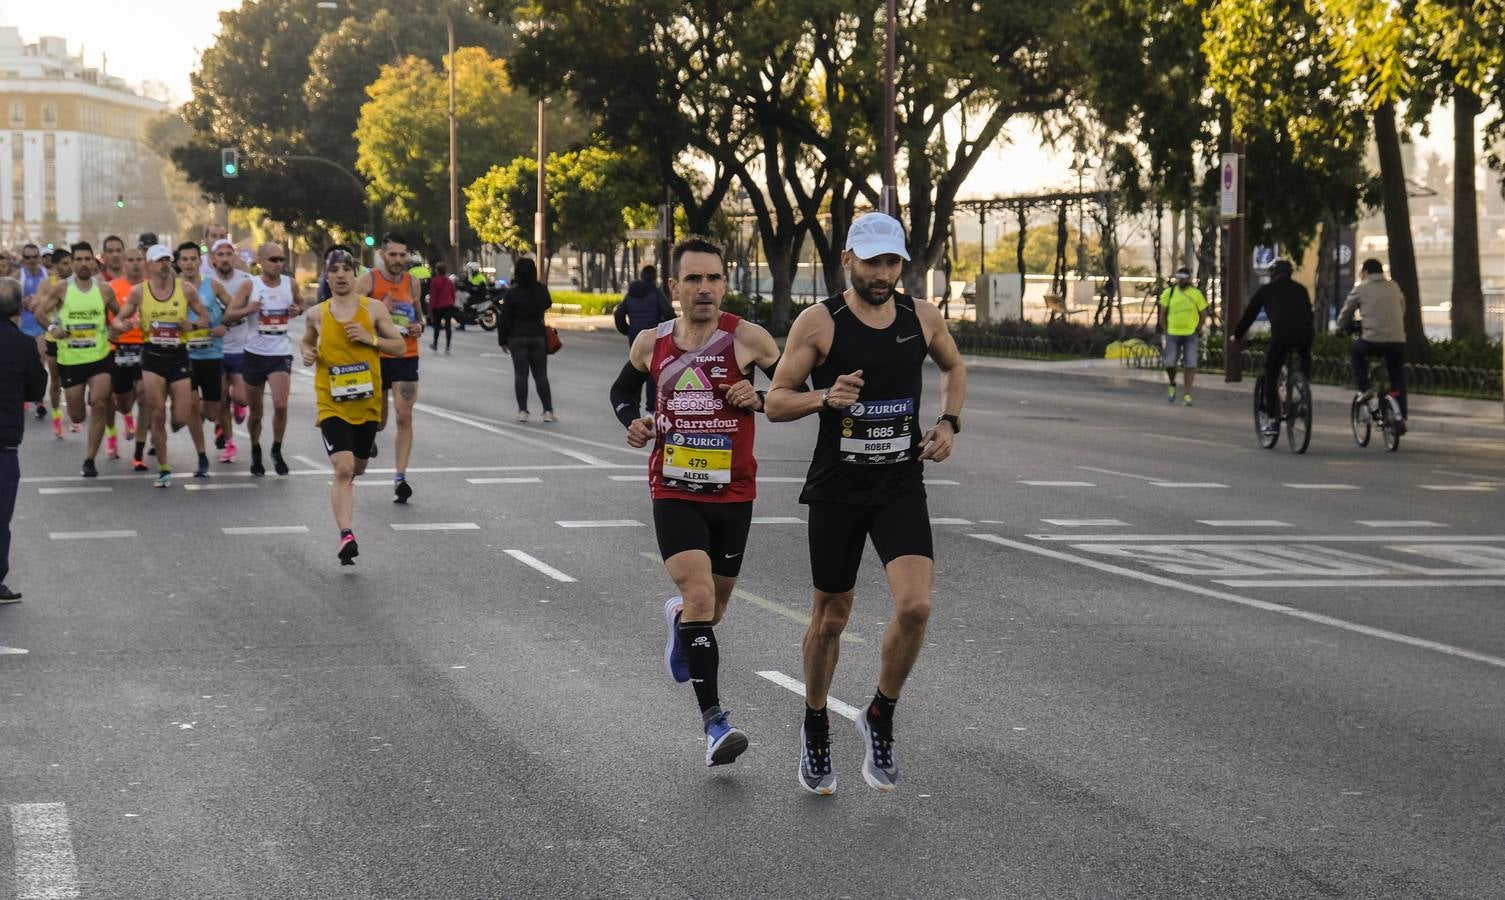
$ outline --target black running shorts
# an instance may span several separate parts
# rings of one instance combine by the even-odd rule
[[[77,365],[59,365],[59,377],[62,387],[69,388],[84,385],[95,376],[102,374],[112,374],[112,362],[107,358],[93,362]]]
[[[905,491],[886,505],[874,507],[831,502],[809,502],[808,535],[813,583],[816,590],[828,593],[842,593],[854,589],[866,541],[870,538],[883,566],[902,556],[916,555],[934,559],[933,544],[926,494],[919,491]]]
[[[138,363],[134,365],[122,365],[111,356],[110,360],[113,394],[124,394],[130,392],[136,384],[140,382],[142,375],[142,366]]]
[[[328,417],[318,423],[327,453],[331,455],[340,452],[351,452],[357,459],[368,460],[376,437],[379,423],[374,421],[356,425],[336,417]]]
[[[190,362],[193,387],[205,403],[221,402],[223,394],[223,371],[221,359],[194,359]]]
[[[162,377],[168,384],[184,379],[190,378],[192,373],[186,349],[165,352],[148,348],[143,352],[141,371]]]
[[[57,342],[53,341],[45,341],[45,355],[56,360],[58,355],[57,346]]]
[[[404,357],[402,358],[382,358],[380,362],[381,376],[383,387],[389,390],[395,382],[419,382],[419,357]]]
[[[720,503],[675,499],[654,499],[653,504],[654,522],[661,555],[664,560],[684,551],[699,550],[709,554],[713,574],[734,578],[739,574],[751,524],[753,502]]]
[[[248,352],[243,355],[242,372],[244,383],[257,388],[265,385],[270,375],[278,372],[290,375],[292,368],[292,359],[291,355],[267,356]]]

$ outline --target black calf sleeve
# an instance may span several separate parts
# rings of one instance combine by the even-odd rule
[[[719,654],[712,625],[708,622],[686,622],[682,620],[678,626],[678,633],[701,713],[719,705],[717,678],[719,663]]]

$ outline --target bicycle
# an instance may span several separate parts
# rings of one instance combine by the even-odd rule
[[[1265,376],[1262,372],[1255,381],[1253,396],[1254,427],[1258,443],[1265,449],[1272,449],[1279,440],[1281,425],[1285,426],[1288,444],[1293,453],[1303,454],[1307,451],[1311,437],[1313,404],[1309,380],[1299,369],[1291,366],[1289,356],[1280,369],[1277,384],[1277,396],[1279,400],[1279,416],[1274,420],[1275,428],[1268,428],[1272,421],[1265,408]]]
[[[1371,439],[1374,426],[1378,425],[1382,433],[1385,447],[1390,452],[1397,452],[1404,429],[1397,394],[1384,388],[1389,387],[1384,378],[1385,366],[1375,362],[1371,370],[1370,382],[1372,386],[1368,392],[1355,397],[1351,404],[1350,417],[1353,436],[1359,447],[1367,447]]]

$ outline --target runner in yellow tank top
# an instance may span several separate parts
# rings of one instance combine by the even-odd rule
[[[384,389],[380,430],[385,429],[388,417],[385,391],[391,391],[397,419],[397,432],[394,442],[395,466],[394,484],[395,502],[404,503],[412,496],[412,488],[405,479],[413,443],[413,410],[418,398],[419,362],[418,340],[425,328],[418,281],[408,270],[409,251],[404,239],[389,235],[384,238],[381,251],[381,267],[361,275],[354,289],[357,294],[381,301],[406,339],[403,351],[383,355],[381,366]]]
[[[382,383],[380,369],[380,353],[400,354],[405,346],[403,336],[383,303],[355,293],[355,259],[345,250],[334,250],[326,257],[325,270],[332,297],[309,310],[301,346],[303,365],[315,368],[315,387],[318,423],[334,472],[330,497],[340,535],[338,555],[342,565],[351,565],[359,550],[352,529],[354,499],[353,480],[365,472],[381,416]]]

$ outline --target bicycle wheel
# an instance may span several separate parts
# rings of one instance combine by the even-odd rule
[[[1401,436],[1397,427],[1399,416],[1393,400],[1389,396],[1381,397],[1379,404],[1380,415],[1385,447],[1390,453],[1398,450]]]
[[[1351,403],[1350,417],[1353,436],[1359,447],[1366,447],[1370,441],[1372,425],[1367,406],[1356,398]]]
[[[1286,421],[1288,445],[1292,451],[1298,454],[1304,454],[1308,448],[1311,436],[1312,414],[1312,406],[1310,386],[1305,376],[1297,371],[1288,378],[1286,386]]]
[[[1264,393],[1265,376],[1261,375],[1256,379],[1253,395],[1253,417],[1256,439],[1261,447],[1267,449],[1273,448],[1279,437],[1278,430],[1272,433],[1266,433],[1265,428],[1270,419],[1265,410],[1263,397]]]

